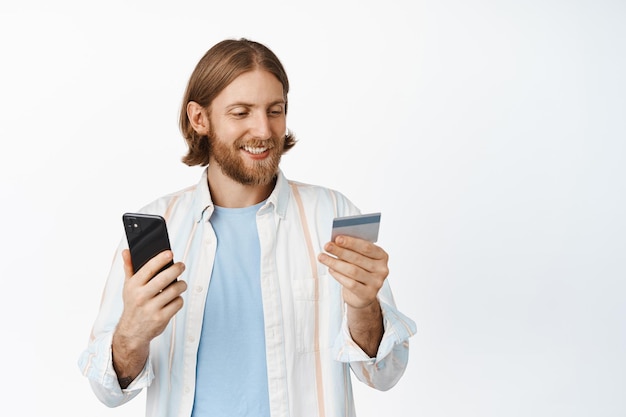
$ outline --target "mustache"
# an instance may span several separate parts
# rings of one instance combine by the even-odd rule
[[[235,141],[234,146],[238,148],[241,148],[245,146],[254,147],[264,147],[270,149],[277,147],[280,139],[273,137],[266,139],[262,140],[254,139],[251,140],[239,139]]]

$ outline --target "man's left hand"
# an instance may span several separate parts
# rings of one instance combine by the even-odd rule
[[[389,273],[388,266],[388,254],[381,248],[373,243],[365,240],[347,236],[338,236],[334,242],[328,242],[324,248],[329,254],[323,253],[318,256],[318,260],[329,268],[330,274],[342,285],[344,301],[350,306],[356,309],[361,309],[368,306],[377,301],[377,295]]]

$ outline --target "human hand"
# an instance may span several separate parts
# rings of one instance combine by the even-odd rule
[[[389,273],[388,266],[388,255],[383,249],[371,242],[350,236],[337,236],[334,242],[329,242],[323,247],[329,254],[323,253],[318,256],[318,260],[329,268],[329,272],[343,287],[343,299],[351,308],[360,309],[370,306],[377,300],[377,295]]]
[[[183,281],[175,281],[185,269],[184,263],[178,262],[158,274],[156,273],[173,259],[172,251],[164,251],[154,257],[133,275],[130,251],[124,250],[122,254],[124,265],[125,279],[123,291],[124,309],[116,330],[118,334],[138,343],[147,343],[163,332],[169,321],[183,307],[183,301],[181,294],[187,289],[187,284]]]
[[[184,281],[176,280],[185,269],[184,264],[179,262],[158,273],[165,266],[174,258],[171,251],[164,251],[154,257],[134,274],[129,250],[125,249],[122,254],[124,265],[125,279],[123,290],[123,300],[124,308],[120,319],[113,335],[112,346],[113,364],[121,387],[126,389],[140,372],[148,358],[150,341],[155,337],[162,333],[171,319],[183,307],[183,300],[181,296],[188,286]]]

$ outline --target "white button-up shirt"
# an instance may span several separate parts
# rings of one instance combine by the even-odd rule
[[[384,390],[391,388],[403,374],[408,361],[409,337],[415,333],[415,323],[397,310],[387,280],[378,295],[384,318],[384,335],[375,358],[369,358],[349,336],[340,286],[316,258],[330,238],[333,217],[359,214],[358,209],[342,194],[326,188],[288,181],[280,171],[275,189],[256,215],[261,249],[261,283],[264,318],[270,411],[272,417],[324,417],[355,416],[351,384],[350,369],[359,380],[377,389]],[[122,292],[124,277],[121,250],[127,247],[125,239],[120,243],[103,294],[101,306],[87,347],[80,357],[79,366],[99,399],[112,408],[130,400],[147,387],[146,416],[190,417],[193,404],[197,354],[207,290],[209,286],[217,242],[210,220],[213,209],[205,170],[199,184],[161,198],[144,207],[141,211],[165,216],[175,260],[185,262],[186,268],[180,278],[188,283],[188,290],[183,294],[184,306],[169,323],[164,332],[151,341],[149,358],[140,375],[125,389],[120,388],[112,363],[111,348],[112,335],[123,309]]]

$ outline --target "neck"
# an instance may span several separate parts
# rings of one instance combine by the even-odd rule
[[[212,200],[217,206],[228,208],[239,208],[252,206],[268,198],[275,186],[275,180],[268,184],[260,185],[248,185],[242,184],[225,175],[222,171],[218,164],[214,163],[208,165],[208,176],[209,188]]]

